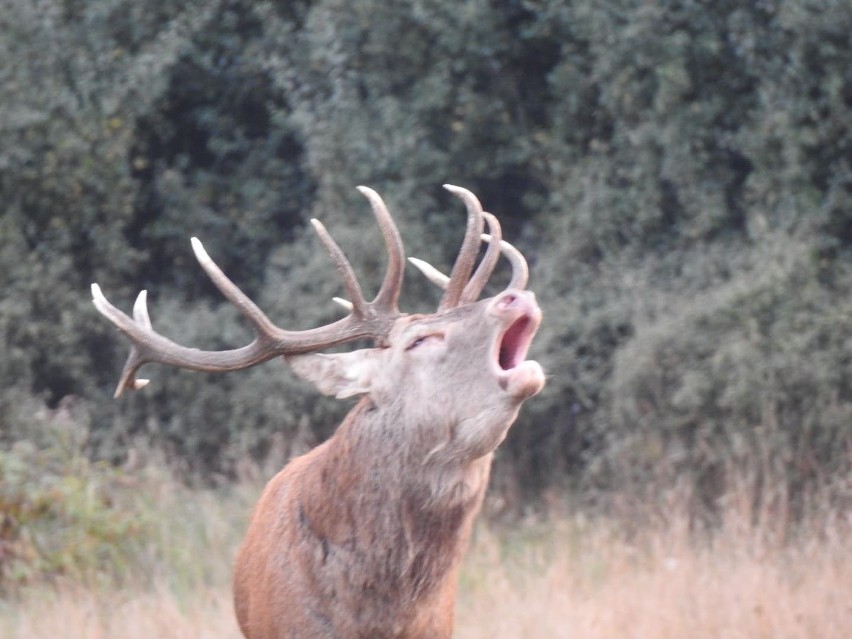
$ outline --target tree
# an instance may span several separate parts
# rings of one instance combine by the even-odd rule
[[[779,461],[761,476],[785,477],[790,491],[802,491],[847,471],[849,386],[844,316],[850,284],[850,30],[852,11],[845,2],[656,3],[531,0],[451,3],[444,0],[267,2],[232,0],[75,3],[6,1],[14,20],[0,30],[4,100],[0,108],[0,192],[5,209],[0,221],[0,337],[8,355],[0,360],[0,411],[7,441],[26,427],[10,409],[24,398],[54,406],[68,394],[88,403],[98,453],[119,455],[133,437],[143,436],[175,451],[196,470],[227,472],[247,450],[262,457],[273,438],[324,438],[343,410],[316,398],[272,364],[229,378],[155,370],[156,384],[120,404],[107,400],[125,349],[89,306],[87,285],[95,280],[124,308],[139,289],[150,288],[152,317],[161,331],[182,342],[215,349],[244,342],[248,332],[194,264],[186,238],[199,235],[216,261],[283,326],[302,328],[334,319],[338,282],[305,223],[311,216],[324,219],[366,282],[378,282],[385,264],[367,207],[353,186],[367,183],[385,195],[411,252],[441,266],[457,248],[463,211],[439,184],[456,182],[474,190],[506,224],[505,233],[532,259],[532,280],[547,317],[534,353],[548,364],[550,383],[512,431],[500,461],[533,493],[551,483],[607,486],[681,473],[709,500],[724,488],[726,469],[746,459]],[[432,308],[437,293],[412,276],[402,302],[407,311]]]

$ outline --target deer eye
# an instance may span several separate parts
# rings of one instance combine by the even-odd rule
[[[433,333],[419,336],[411,340],[411,341],[406,348],[406,350],[411,350],[431,341],[442,341],[444,338],[443,334],[439,333]]]

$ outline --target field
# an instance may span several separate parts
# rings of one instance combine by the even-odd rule
[[[479,525],[461,578],[456,633],[457,639],[528,639],[701,638],[846,639],[852,635],[852,546],[849,513],[825,508],[807,522],[793,527],[770,513],[755,512],[749,499],[729,499],[712,534],[696,531],[677,498],[655,514],[634,504],[621,515],[592,515],[557,507],[556,514]],[[135,638],[192,639],[239,638],[230,601],[230,563],[260,483],[254,479],[226,489],[188,489],[160,474],[130,486],[146,532],[97,569],[27,585],[0,601],[0,636],[9,639]]]

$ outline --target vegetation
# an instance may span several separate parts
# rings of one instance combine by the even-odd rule
[[[138,510],[120,502],[130,495],[122,487],[122,473],[104,462],[94,464],[81,453],[79,426],[63,415],[46,424],[52,436],[46,447],[23,439],[6,451],[0,452],[0,584],[12,585],[25,583],[44,576],[61,574],[84,579],[108,568],[111,574],[119,576],[125,546],[141,533],[147,522],[139,519]],[[35,419],[42,420],[48,416],[36,414]]]
[[[220,580],[227,579],[231,562],[217,558],[200,565],[193,547],[220,546],[227,552],[243,534],[251,503],[256,498],[259,484],[246,479],[233,489],[190,489],[175,479],[174,465],[142,443],[132,448],[125,464],[119,467],[103,462],[93,462],[86,456],[88,416],[82,405],[65,402],[55,411],[42,409],[32,416],[33,440],[21,440],[8,450],[0,451],[0,595],[19,595],[46,582],[55,585],[78,583],[92,588],[111,590],[117,586],[152,587],[156,579],[166,574],[170,589],[194,587],[215,575]]]
[[[627,0],[400,1],[100,0],[5,0],[0,11],[0,354],[0,568],[4,579],[24,579],[31,570],[65,574],[98,572],[116,544],[149,538],[145,522],[111,510],[126,472],[93,460],[125,465],[134,450],[154,448],[187,478],[211,486],[240,476],[246,457],[274,465],[328,435],[347,407],[319,398],[275,363],[226,377],[153,369],[151,386],[118,402],[110,399],[127,347],[91,306],[88,285],[95,280],[124,309],[140,289],[149,289],[156,328],[183,343],[216,349],[244,343],[248,332],[193,262],[187,237],[197,234],[222,268],[282,326],[302,328],[332,319],[338,282],[305,222],[312,216],[325,220],[366,281],[378,283],[383,266],[379,238],[355,185],[368,184],[385,195],[411,253],[442,265],[457,248],[463,213],[439,185],[448,181],[470,187],[506,224],[505,234],[528,254],[546,321],[532,351],[550,374],[544,395],[529,402],[500,453],[494,476],[504,509],[517,514],[568,490],[590,504],[617,503],[626,490],[654,507],[669,490],[683,490],[695,526],[724,526],[727,496],[744,482],[753,513],[771,513],[794,525],[832,511],[848,516],[852,458],[852,42],[852,5],[844,0],[806,0],[638,2]],[[429,308],[436,293],[412,276],[402,302],[407,311]],[[63,431],[64,414],[85,425],[85,436]],[[69,437],[80,439],[70,456],[58,453]],[[42,524],[58,536],[42,544]]]
[[[507,526],[480,523],[462,573],[457,610],[456,638],[600,639],[617,636],[714,638],[722,636],[845,639],[852,629],[846,592],[852,576],[849,523],[838,510],[823,510],[793,539],[783,539],[784,523],[771,519],[755,520],[747,487],[728,493],[721,534],[710,537],[690,530],[689,504],[675,491],[667,495],[664,508],[654,510],[653,521],[638,529],[630,510],[604,516],[553,511],[548,519],[530,517]],[[229,565],[246,516],[249,495],[256,495],[259,483],[247,479],[226,490],[189,490],[154,467],[147,467],[143,481],[124,487],[127,493],[158,496],[139,511],[156,518],[160,525],[150,530],[144,545],[137,540],[119,557],[134,568],[121,577],[121,589],[104,573],[97,580],[58,579],[54,587],[19,589],[16,598],[0,599],[0,635],[9,639],[101,637],[128,639],[156,636],[164,639],[239,638],[231,603]]]

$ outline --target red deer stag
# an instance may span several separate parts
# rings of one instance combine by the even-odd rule
[[[255,509],[235,565],[234,594],[237,619],[246,638],[435,639],[451,637],[458,568],[486,489],[493,453],[515,419],[522,402],[540,391],[545,379],[539,363],[523,360],[542,317],[533,293],[524,290],[528,270],[521,254],[502,239],[499,225],[469,190],[445,187],[464,201],[468,214],[467,231],[449,278],[425,263],[413,260],[444,292],[436,314],[407,316],[396,308],[403,278],[403,245],[398,231],[378,193],[359,186],[371,205],[387,247],[389,262],[380,290],[372,301],[366,301],[346,256],[317,220],[312,223],[341,275],[348,295],[348,316],[323,327],[293,332],[279,328],[215,266],[195,237],[192,242],[197,259],[214,283],[248,320],[257,335],[248,346],[214,353],[180,346],[152,329],[142,291],[131,318],[108,303],[96,284],[92,285],[94,304],[133,344],[115,395],[148,382],[134,377],[138,368],[149,361],[208,372],[242,369],[282,355],[298,375],[314,383],[322,392],[340,397],[362,396],[330,439],[287,465],[267,485]],[[513,266],[509,288],[492,298],[477,301],[502,252]],[[376,347],[339,354],[318,354],[314,351],[365,338],[375,340]],[[490,244],[474,272],[482,240]],[[491,235],[482,235],[487,220]]]

